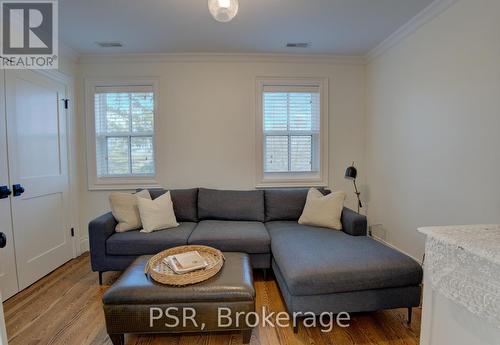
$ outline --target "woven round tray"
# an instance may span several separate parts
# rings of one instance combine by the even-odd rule
[[[198,245],[186,245],[172,248],[161,252],[152,257],[145,265],[145,274],[149,275],[154,280],[160,283],[175,286],[183,286],[198,283],[206,280],[212,277],[218,273],[222,267],[224,262],[224,257],[221,251],[211,247]],[[182,274],[178,274],[171,270],[167,264],[163,263],[163,259],[171,255],[187,252],[190,251],[198,251],[201,256],[207,261],[208,265],[206,268]]]

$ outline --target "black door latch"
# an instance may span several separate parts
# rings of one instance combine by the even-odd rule
[[[5,234],[1,232],[0,233],[0,248],[4,248],[5,247],[7,243],[7,239]]]
[[[0,199],[2,199],[7,198],[10,194],[11,196],[11,190],[7,187],[9,186],[0,186]]]
[[[23,188],[22,185],[18,184],[14,184],[13,187],[13,196],[15,197],[19,196],[25,192],[24,186]]]

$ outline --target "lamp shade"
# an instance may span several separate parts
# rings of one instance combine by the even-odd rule
[[[353,166],[349,166],[346,170],[345,174],[345,178],[351,180],[355,180],[357,176],[357,169]]]

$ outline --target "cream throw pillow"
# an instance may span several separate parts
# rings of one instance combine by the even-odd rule
[[[154,200],[138,199],[138,206],[143,228],[140,232],[150,233],[157,230],[172,228],[180,225],[176,222],[176,217],[173,208],[170,192],[169,191]]]
[[[314,188],[311,188],[308,193],[305,206],[302,214],[298,221],[299,224],[309,225],[330,228],[338,230],[342,230],[341,217],[344,201],[346,197],[346,193],[341,191],[334,192],[324,196],[321,192]]]
[[[118,192],[114,192],[110,194],[109,199],[111,210],[114,217],[118,222],[115,229],[116,232],[123,232],[140,229],[142,226],[138,208],[137,205],[138,198],[151,199],[151,197],[148,190],[143,190],[134,194]]]

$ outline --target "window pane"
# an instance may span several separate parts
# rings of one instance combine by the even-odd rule
[[[154,164],[155,160],[153,144],[154,140],[154,91],[152,85],[133,86],[121,85],[116,86],[109,85],[105,86],[96,86],[94,96],[95,113],[96,171],[98,177],[102,177],[118,175],[154,175]]]
[[[152,132],[154,127],[154,108],[153,93],[132,93],[131,96],[132,127],[132,132]]]
[[[312,136],[290,136],[291,162],[291,172],[308,172],[312,171]]]
[[[288,122],[288,97],[287,93],[266,92],[263,97],[264,117],[264,130],[266,131],[287,130]]]
[[[106,118],[106,133],[129,132],[130,130],[130,94],[126,93],[108,93],[104,95],[106,99],[104,104],[101,105],[101,109],[105,110]]]
[[[265,172],[288,172],[288,136],[265,136]]]
[[[132,137],[131,140],[132,171],[133,174],[154,174],[153,142],[153,137]]]
[[[96,136],[96,162],[97,176],[100,177],[108,175],[107,170],[107,162],[106,158],[107,142],[107,138],[103,136]]]
[[[290,131],[313,131],[313,116],[314,118],[312,99],[312,93],[289,93],[289,107],[290,127]]]
[[[129,174],[129,144],[128,137],[107,137],[107,152],[108,174],[111,175],[116,175]]]

